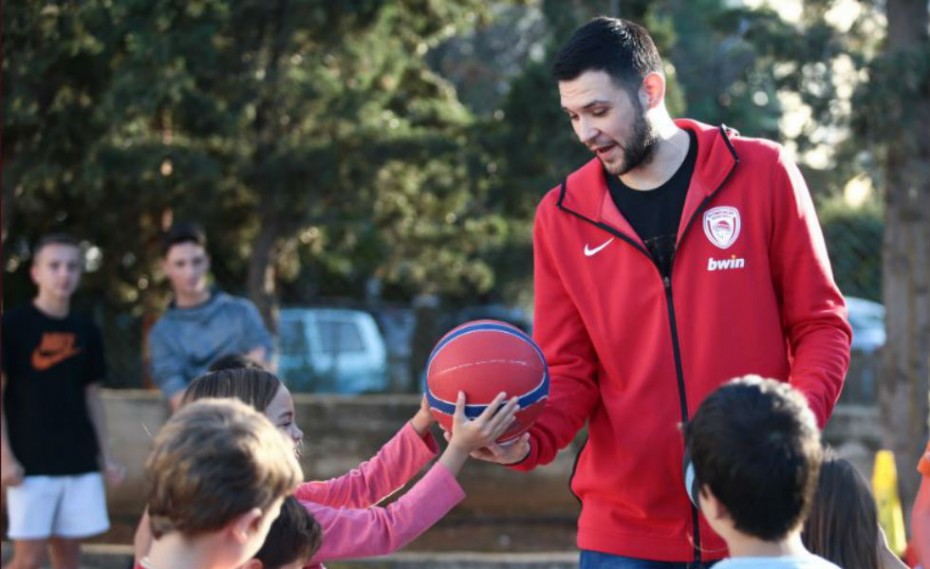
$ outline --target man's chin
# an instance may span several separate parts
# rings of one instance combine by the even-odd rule
[[[602,159],[600,159],[605,170],[609,174],[613,176],[620,176],[626,173],[628,170],[624,168],[624,163],[611,162],[607,162]]]

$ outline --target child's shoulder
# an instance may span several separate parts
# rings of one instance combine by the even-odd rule
[[[840,569],[838,566],[818,556],[812,554],[801,556],[761,557],[738,557],[725,559],[714,566],[714,569],[826,569]]]

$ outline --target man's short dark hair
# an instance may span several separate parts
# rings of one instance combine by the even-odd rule
[[[41,251],[46,247],[52,245],[62,245],[80,248],[80,243],[75,237],[67,233],[59,232],[44,235],[37,241],[32,254],[32,259],[34,263],[37,260]]]
[[[810,508],[822,459],[820,436],[816,421],[803,396],[788,384],[755,376],[747,376],[729,382],[714,392],[702,403],[692,419],[684,428],[685,440],[693,461],[695,476],[702,487],[706,485],[729,512],[738,531],[768,541],[778,541],[802,524]]]
[[[172,247],[179,244],[188,243],[193,243],[205,248],[207,244],[206,236],[202,227],[198,224],[190,222],[180,222],[173,225],[167,233],[163,236],[162,247],[162,255],[166,256]]]
[[[616,18],[598,17],[577,29],[559,51],[552,66],[553,77],[558,81],[570,81],[589,71],[602,71],[608,74],[617,85],[630,90],[637,89],[648,74],[653,72],[662,73],[662,62],[657,49],[651,37],[645,28],[630,21]]]
[[[319,548],[322,541],[322,530],[319,524],[307,510],[292,496],[288,496],[283,502],[280,513],[270,528],[265,541],[260,550],[256,553],[255,558],[259,559],[265,569],[279,569],[284,566],[299,561],[306,565]]]

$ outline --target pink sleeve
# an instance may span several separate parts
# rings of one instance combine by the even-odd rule
[[[376,455],[345,475],[325,481],[315,481],[307,482],[299,486],[294,496],[299,500],[338,507],[363,508],[377,503],[403,486],[437,454],[438,446],[431,434],[420,437],[409,422],[382,447]]]
[[[436,463],[421,480],[395,502],[385,507],[361,508],[333,508],[310,502],[302,503],[322,527],[323,539],[321,547],[309,565],[341,559],[371,557],[392,553],[407,545],[439,520],[464,498],[464,492],[453,475],[444,465]]]

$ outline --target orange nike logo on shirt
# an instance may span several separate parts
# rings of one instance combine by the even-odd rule
[[[76,336],[72,333],[47,332],[43,334],[40,344],[34,351],[32,355],[32,367],[38,371],[44,371],[73,356],[79,353],[81,349],[74,346]]]

